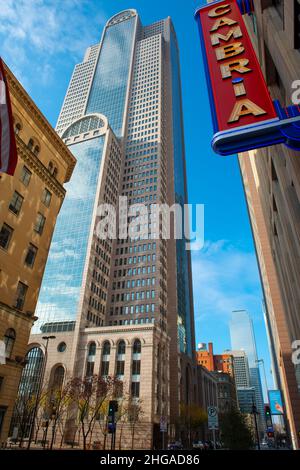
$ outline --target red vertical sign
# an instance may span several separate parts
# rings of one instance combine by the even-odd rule
[[[207,61],[206,70],[210,91],[212,111],[217,132],[232,130],[238,127],[256,125],[260,123],[278,118],[258,61],[236,0],[225,0],[218,3],[211,4],[199,9],[196,15],[202,35],[202,47],[205,51]]]

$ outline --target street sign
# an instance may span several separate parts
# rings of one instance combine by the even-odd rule
[[[163,416],[161,416],[160,421],[160,431],[163,432],[167,432],[167,417]]]
[[[220,428],[219,427],[218,415],[218,411],[217,407],[213,406],[209,406],[208,409],[208,429],[212,430]]]

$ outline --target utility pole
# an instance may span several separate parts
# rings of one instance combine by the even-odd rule
[[[261,450],[260,445],[260,441],[258,428],[257,419],[257,414],[260,414],[257,411],[256,404],[255,406],[254,401],[252,401],[252,413],[254,416],[255,425],[256,435],[258,450]]]

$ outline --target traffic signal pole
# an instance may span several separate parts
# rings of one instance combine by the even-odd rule
[[[111,450],[115,450],[115,437],[116,431],[115,414],[118,410],[118,403],[116,400],[112,400],[109,402],[108,415],[108,433],[111,433]]]
[[[252,412],[254,416],[255,426],[256,434],[256,438],[257,442],[258,450],[261,450],[260,443],[259,432],[258,430],[257,415],[258,414],[257,409],[254,403],[254,401],[252,407]]]

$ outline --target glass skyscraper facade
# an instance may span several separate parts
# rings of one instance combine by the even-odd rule
[[[77,159],[77,162],[71,182],[66,184],[67,195],[59,214],[51,245],[36,312],[38,319],[34,326],[34,332],[38,332],[45,323],[75,321],[82,284],[83,271],[87,254],[88,239],[90,234],[97,187],[104,142],[104,135],[93,139],[73,144],[69,148]]]
[[[106,116],[112,129],[117,137],[122,137],[123,120],[125,111],[126,97],[131,69],[131,65],[134,43],[134,35],[138,16],[129,14],[121,21],[108,23],[103,36],[100,55],[99,55],[86,108],[86,113],[100,112]]]
[[[255,403],[260,414],[259,419],[261,431],[265,431],[266,428],[264,415],[264,403],[261,379],[257,354],[253,323],[249,315],[246,311],[233,311],[230,322],[230,328],[231,346],[233,350],[241,350],[245,351],[248,360],[250,379],[250,386],[254,388],[255,392]]]
[[[179,403],[194,394],[195,374],[191,373],[195,344],[190,252],[186,250],[185,239],[163,239],[163,220],[150,217],[153,204],[164,204],[170,207],[176,202],[183,208],[187,201],[187,193],[179,55],[175,31],[170,17],[143,28],[136,10],[127,10],[112,17],[106,24],[100,43],[88,48],[82,62],[75,67],[57,123],[56,130],[77,158],[77,164],[72,180],[66,187],[67,195],[58,218],[41,290],[34,333],[74,331],[73,352],[73,372],[83,374],[86,366],[81,357],[81,338],[94,327],[101,335],[106,328],[113,327],[128,333],[130,326],[141,325],[140,339],[142,346],[143,327],[154,326],[162,337],[162,343],[156,352],[159,358],[164,357],[164,367],[156,366],[157,361],[153,355],[153,370],[157,367],[154,378],[157,382],[153,408],[156,414],[169,413],[174,424],[179,412]],[[128,207],[144,205],[148,212],[140,218],[139,227],[150,233],[104,240],[99,238],[96,229],[100,219],[97,212],[100,203],[111,204],[118,210],[119,196],[127,197]],[[139,374],[134,374],[134,397],[139,398]],[[130,223],[133,217],[121,211],[122,217]],[[169,375],[171,383],[169,388],[166,381]]]

